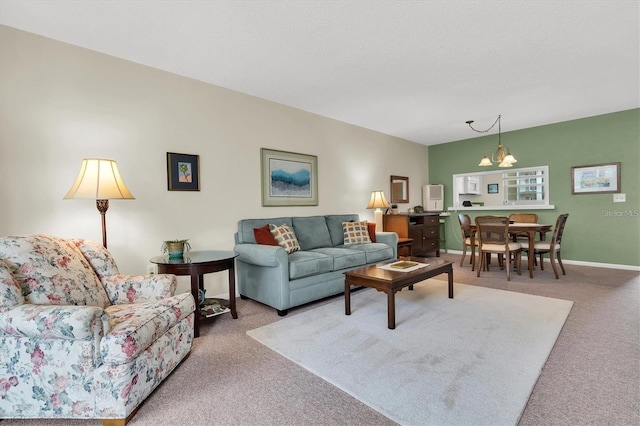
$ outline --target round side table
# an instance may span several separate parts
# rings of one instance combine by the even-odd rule
[[[157,264],[158,273],[180,275],[190,275],[191,279],[191,291],[197,306],[194,324],[194,337],[199,337],[199,329],[200,321],[205,318],[201,315],[198,302],[199,298],[199,290],[203,288],[204,281],[203,274],[228,270],[229,292],[229,307],[232,318],[237,319],[235,291],[235,258],[238,255],[231,251],[224,251],[208,250],[206,251],[192,251],[184,253],[183,258],[169,258],[168,255],[157,256],[150,259],[151,263]]]

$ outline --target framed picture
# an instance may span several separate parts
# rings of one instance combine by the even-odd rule
[[[318,198],[317,156],[262,148],[261,150],[262,206],[318,206]]]
[[[199,176],[199,156],[195,155],[174,153],[167,152],[167,182],[169,191],[200,191]]]
[[[571,178],[572,194],[607,193],[618,193],[621,191],[620,184],[620,179],[621,173],[619,161],[614,163],[610,163],[571,167]]]
[[[499,184],[495,183],[497,184],[488,184],[487,186],[487,190],[488,194],[498,194],[499,192]]]

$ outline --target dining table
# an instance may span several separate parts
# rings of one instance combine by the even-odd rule
[[[508,229],[509,233],[512,234],[526,233],[528,238],[528,251],[527,255],[528,263],[528,267],[530,278],[533,278],[534,261],[535,257],[534,253],[535,239],[536,233],[538,233],[541,241],[545,241],[546,233],[551,231],[554,226],[549,224],[527,223],[518,223],[514,222],[509,224]],[[477,230],[477,225],[474,224],[470,225],[471,234],[470,239],[471,247],[475,247],[475,237]],[[477,267],[479,267],[480,259],[478,256],[478,263]]]

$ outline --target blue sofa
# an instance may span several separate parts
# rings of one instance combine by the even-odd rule
[[[235,235],[236,270],[238,291],[243,299],[249,298],[275,308],[280,316],[285,316],[290,308],[344,292],[344,271],[359,267],[397,258],[397,234],[393,232],[377,232],[375,243],[344,245],[342,222],[360,222],[358,214],[335,215],[302,217],[286,217],[262,219],[243,219],[238,222],[238,229]],[[292,227],[302,250],[288,254],[282,247],[257,244],[254,235],[254,229],[268,224],[280,225],[286,224]]]

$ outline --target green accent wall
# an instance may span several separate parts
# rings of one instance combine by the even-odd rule
[[[549,165],[550,204],[555,205],[555,210],[535,210],[541,223],[554,223],[560,213],[569,213],[562,244],[563,259],[588,262],[640,266],[640,108],[625,111],[509,132],[502,133],[502,142],[516,157],[518,161],[514,168]],[[502,171],[495,164],[491,167],[478,167],[479,159],[489,150],[495,151],[497,144],[497,133],[488,136],[429,146],[429,184],[445,184],[445,209],[452,205],[452,174],[492,171]],[[571,167],[612,162],[621,162],[621,192],[626,194],[626,202],[613,203],[613,193],[571,195]],[[447,248],[457,250],[462,250],[461,238],[456,213],[452,212],[451,218],[446,218]],[[471,218],[483,214],[507,215],[514,211],[474,211],[470,213]]]

